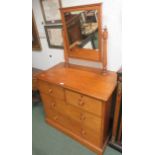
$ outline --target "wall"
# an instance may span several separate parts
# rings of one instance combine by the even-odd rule
[[[117,71],[120,68],[121,64],[121,0],[71,0],[61,0],[62,2],[62,6],[64,7],[80,5],[97,3],[102,2],[103,4],[103,27],[107,26],[109,34],[108,43],[108,69],[113,71]],[[64,61],[64,59],[63,50],[53,49],[48,48],[48,46],[42,22],[43,22],[43,17],[41,11],[40,4],[39,0],[32,0],[32,2],[33,10],[38,29],[41,42],[42,46],[42,51],[40,52],[32,52],[32,66],[36,68],[43,69],[47,69],[60,62]],[[70,63],[81,64],[86,65],[94,67],[101,67],[101,64],[94,62],[85,61],[70,59]],[[52,57],[49,56],[52,55]]]

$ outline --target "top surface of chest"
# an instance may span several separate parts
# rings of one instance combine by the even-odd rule
[[[108,73],[104,75],[90,71],[87,71],[76,68],[70,67],[66,67],[61,65],[57,65],[57,67],[54,67],[42,73],[38,76],[38,79],[62,86],[62,87],[73,90],[86,95],[105,101],[107,101],[111,95],[116,85],[117,77],[116,73],[112,72],[106,72]]]

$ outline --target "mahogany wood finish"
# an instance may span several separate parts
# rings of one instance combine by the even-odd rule
[[[102,155],[108,138],[109,132],[109,120],[110,116],[111,102],[112,94],[115,88],[117,81],[117,77],[116,73],[108,71],[107,74],[102,75],[98,69],[94,69],[72,65],[65,65],[65,63],[61,63],[48,70],[43,72],[37,76],[38,80],[38,85],[41,95],[45,112],[45,118],[47,123],[58,129],[71,137],[87,147],[98,155]]]

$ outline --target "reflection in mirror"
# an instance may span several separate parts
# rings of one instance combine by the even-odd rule
[[[68,35],[69,45],[70,49],[77,48],[94,49],[97,51],[98,51],[98,17],[97,10],[86,10],[82,11],[77,11],[69,12],[65,13],[65,19],[67,27],[67,31]]]

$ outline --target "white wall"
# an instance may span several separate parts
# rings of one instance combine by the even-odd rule
[[[121,64],[121,0],[70,0],[61,0],[62,2],[62,6],[64,7],[80,5],[96,3],[102,2],[103,4],[103,27],[106,25],[108,29],[109,34],[108,43],[108,69],[113,71],[117,71],[120,68]],[[32,0],[33,11],[37,25],[42,46],[42,51],[40,52],[33,52],[32,59],[32,66],[36,68],[43,69],[47,69],[60,62],[64,61],[64,59],[63,50],[53,49],[48,48],[48,46],[44,29],[42,22],[43,22],[43,17],[41,11],[40,4],[39,0]],[[70,62],[77,64],[90,65],[88,66],[97,67],[101,67],[101,64],[95,62],[83,61],[78,60],[70,59]],[[52,55],[52,58],[49,57],[49,55]]]

